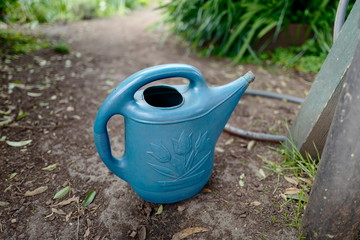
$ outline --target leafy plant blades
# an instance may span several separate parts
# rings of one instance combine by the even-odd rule
[[[23,141],[17,141],[19,142],[13,141],[6,141],[6,142],[9,146],[16,147],[22,147],[27,145],[31,143],[33,141],[31,140],[25,140]]]
[[[68,186],[63,188],[54,195],[53,199],[59,199],[63,197],[69,193],[71,189],[71,188],[72,187]]]
[[[96,195],[96,191],[94,190],[90,191],[89,191],[84,200],[82,204],[86,207],[86,206],[90,205],[93,201]]]
[[[59,165],[56,163],[54,164],[49,165],[46,167],[42,168],[42,170],[47,171],[53,171],[55,169],[57,169],[55,168]]]
[[[156,213],[154,214],[158,215],[162,214],[163,210],[163,206],[161,203]]]

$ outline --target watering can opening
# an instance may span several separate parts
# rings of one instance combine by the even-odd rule
[[[144,98],[145,101],[150,105],[154,107],[163,108],[171,108],[179,106],[183,103],[184,99],[182,95],[174,88],[169,86],[160,85],[158,86],[152,86],[144,90],[143,94]]]

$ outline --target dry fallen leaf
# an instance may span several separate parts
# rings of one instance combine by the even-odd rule
[[[301,190],[297,188],[287,188],[284,193],[286,195],[288,195],[297,194],[301,192]]]
[[[228,139],[225,143],[225,145],[229,145],[233,143],[234,142],[234,138],[232,138]]]
[[[28,191],[23,195],[26,196],[32,196],[43,193],[44,192],[49,188],[46,186],[42,186],[32,191]]]
[[[201,193],[212,193],[212,190],[208,188],[203,188],[201,191]]]
[[[60,215],[66,215],[66,214],[63,210],[54,208],[51,208],[52,212]]]
[[[70,198],[61,202],[58,203],[52,206],[64,206],[70,204],[72,202],[79,202],[79,197],[73,197],[71,198]]]
[[[250,203],[250,205],[257,206],[261,205],[261,202],[257,201],[254,201]]]
[[[1,201],[0,202],[0,207],[3,207],[9,205],[9,202]]]
[[[31,97],[39,97],[43,94],[41,93],[31,92],[27,92],[27,95]]]
[[[146,227],[142,225],[140,228],[139,233],[138,231],[139,240],[146,240]]]
[[[219,147],[215,147],[215,151],[221,153],[223,153],[225,150],[224,149]]]
[[[86,238],[89,237],[90,233],[90,228],[86,228],[88,229],[86,230],[84,236],[82,237]]]
[[[186,208],[183,206],[178,206],[177,210],[180,212],[184,211]]]
[[[239,180],[239,185],[242,187],[244,187],[245,183],[244,180]]]
[[[256,143],[256,141],[252,140],[248,143],[247,148],[247,150],[250,151],[252,150]]]
[[[193,234],[204,232],[210,231],[206,228],[202,227],[191,227],[189,228],[183,229],[183,230],[179,232],[174,234],[172,238],[172,240],[180,240],[185,238]]]
[[[66,215],[65,220],[67,223],[70,219],[73,212],[70,212]]]
[[[312,185],[313,184],[312,180],[305,178],[299,177],[300,180],[308,184],[308,185]]]
[[[262,178],[265,179],[266,177],[266,175],[263,169],[259,169],[259,173]]]
[[[299,184],[297,183],[299,183],[297,179],[293,177],[290,177],[284,176],[285,180],[292,184],[297,185]]]
[[[57,163],[49,165],[46,167],[42,168],[42,170],[47,171],[51,171],[55,169],[58,165]]]
[[[281,193],[280,196],[282,198],[286,201],[287,201],[287,198],[285,194]]]

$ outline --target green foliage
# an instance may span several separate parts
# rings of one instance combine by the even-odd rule
[[[275,64],[276,66],[297,69],[296,70],[309,73],[318,73],[326,57],[326,53],[307,53],[299,47],[289,47],[287,48],[277,48],[272,51],[266,51],[260,54],[255,58],[251,55],[247,55],[242,58],[240,62],[247,63],[262,64],[264,63]]]
[[[24,1],[16,0],[0,0],[0,9],[3,13],[2,21],[22,23],[34,22],[38,23],[53,22],[57,22],[62,21],[62,22],[108,16],[116,14],[124,14],[129,10],[137,7],[147,5],[150,0],[28,0]]]
[[[282,65],[289,66],[299,65],[299,69],[304,69],[310,72],[318,70],[322,63],[323,56],[327,55],[332,43],[332,31],[338,0],[320,0],[308,1],[302,0],[298,1],[292,0],[202,0],[193,1],[187,0],[172,0],[161,7],[165,14],[164,22],[169,23],[173,32],[180,35],[196,49],[200,49],[203,55],[213,54],[232,58],[235,62],[244,61],[244,57],[249,56],[254,61],[262,62],[264,56],[268,56]],[[288,52],[282,50],[261,56],[269,43],[276,40],[280,31],[291,23],[308,25],[313,38],[299,48],[293,48]],[[259,40],[267,34],[272,34],[272,39],[264,43],[259,47]],[[279,59],[280,55],[287,60]]]
[[[0,32],[0,45],[3,46],[0,50],[0,54],[25,54],[39,49],[44,48],[49,46],[49,42],[43,39],[28,35],[23,35],[22,33],[1,29]]]
[[[286,170],[292,170],[294,175],[297,177],[304,177],[308,178],[312,181],[314,181],[316,174],[320,156],[319,157],[318,155],[316,159],[313,159],[307,152],[304,157],[300,152],[295,146],[295,145],[290,142],[290,146],[282,145],[278,150],[278,152],[284,156],[284,160],[282,164],[283,169]]]
[[[70,47],[64,42],[61,41],[59,42],[53,46],[53,50],[57,53],[62,54],[69,54],[70,52]]]
[[[288,145],[283,144],[282,146],[276,149],[277,152],[284,156],[284,161],[280,164],[270,161],[263,157],[259,156],[265,163],[267,168],[280,175],[286,175],[290,173],[298,178],[300,177],[309,179],[310,181],[314,181],[315,178],[320,157],[319,154],[314,160],[307,152],[304,157],[293,143],[289,140]]]

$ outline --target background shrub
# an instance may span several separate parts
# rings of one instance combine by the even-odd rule
[[[0,20],[8,22],[26,23],[30,22],[34,23],[57,22],[61,21],[63,22],[109,16],[116,14],[121,14],[125,13],[129,10],[137,7],[147,5],[150,0],[0,0],[0,10],[3,14]]]
[[[173,32],[181,36],[195,48],[199,50],[202,54],[207,56],[213,54],[232,58],[234,62],[249,61],[262,62],[264,55],[273,60],[279,57],[279,51],[266,54],[262,55],[269,43],[276,40],[280,31],[285,28],[291,23],[307,25],[311,37],[302,47],[292,48],[288,49],[287,58],[291,55],[294,57],[289,61],[289,66],[302,58],[307,56],[318,57],[318,61],[323,61],[332,44],[332,32],[338,1],[339,0],[315,0],[311,1],[301,0],[188,0],[173,0],[161,6],[165,15],[163,22],[169,23]],[[273,32],[272,39],[264,43],[260,47],[255,50],[254,47],[258,44],[260,39],[270,32]],[[317,72],[318,68],[308,70]],[[281,50],[280,53],[283,55],[285,50]]]

